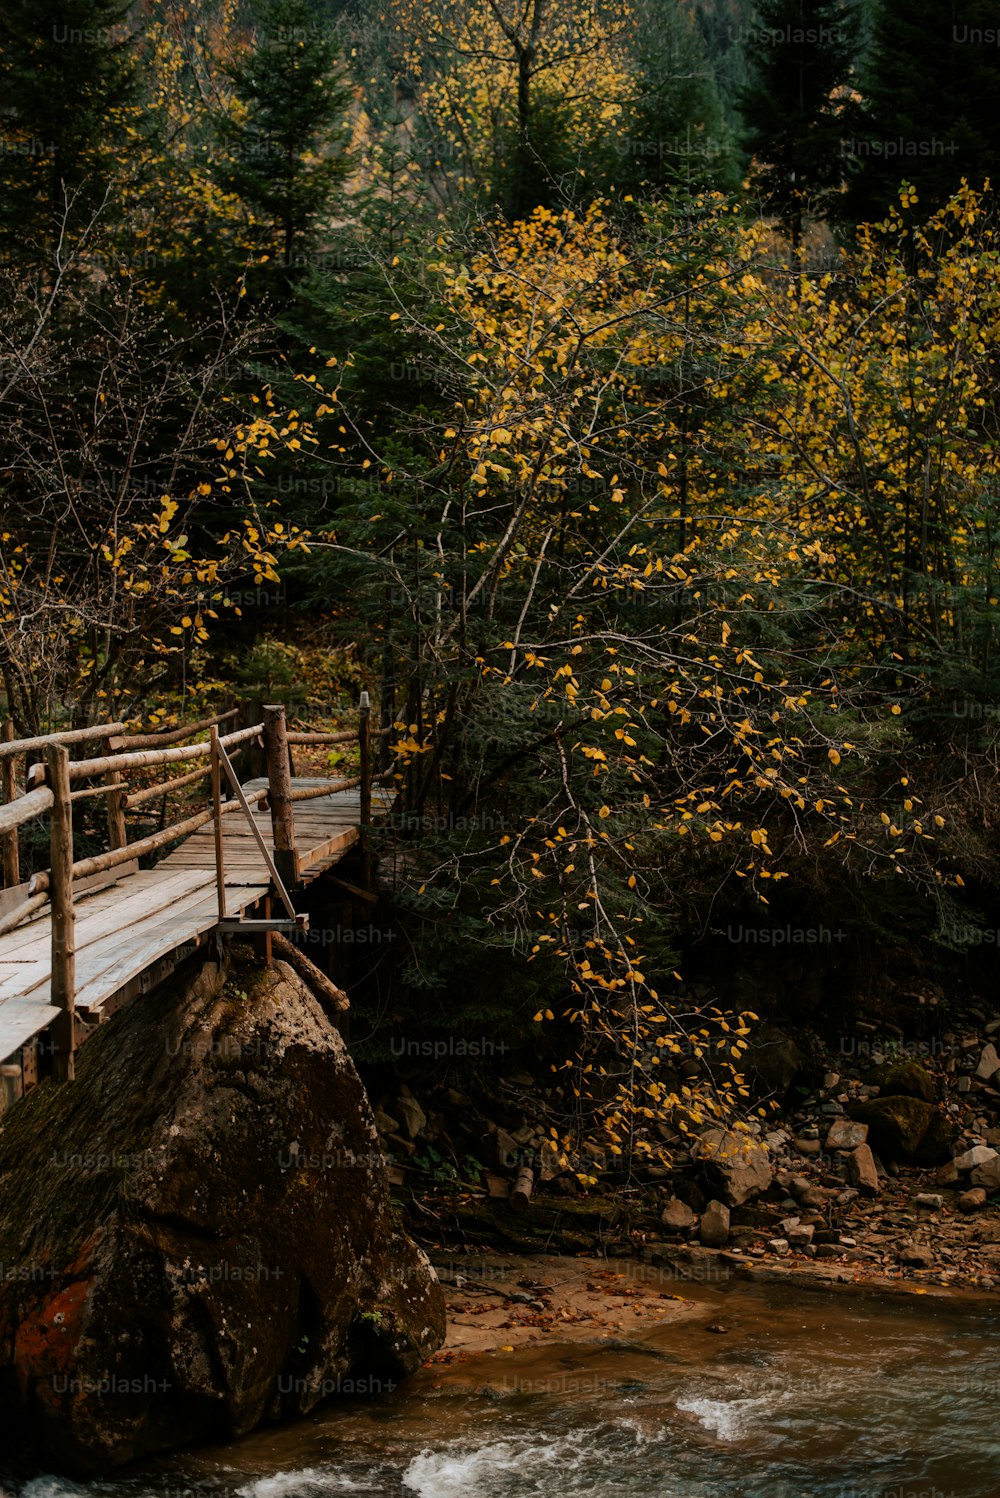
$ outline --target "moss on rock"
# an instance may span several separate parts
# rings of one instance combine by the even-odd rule
[[[272,970],[241,966],[228,975],[207,963],[192,982],[140,999],[98,1030],[81,1051],[74,1085],[41,1085],[6,1115],[0,1141],[0,1264],[0,1443],[9,1454],[28,1436],[44,1444],[49,1467],[88,1476],[173,1445],[242,1435],[264,1420],[308,1411],[333,1381],[359,1372],[396,1378],[414,1370],[444,1337],[443,1296],[425,1256],[397,1230],[391,1213],[384,1164],[367,1097],[338,1033],[292,970],[279,962]]]

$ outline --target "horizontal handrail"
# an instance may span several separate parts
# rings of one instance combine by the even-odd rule
[[[72,870],[74,880],[102,872],[152,852],[197,830],[208,823],[214,815],[213,809],[209,808],[145,838],[133,842],[122,848],[115,849],[74,862]],[[39,871],[29,882],[29,896],[49,889],[49,871]],[[245,798],[251,805],[267,796],[266,789],[259,789]],[[234,800],[224,802],[221,808],[223,815],[241,807],[240,803]]]
[[[336,744],[356,741],[358,734],[356,729],[351,730],[326,733],[319,731],[288,731],[286,736],[288,744],[295,745],[318,744]]]
[[[125,797],[125,808],[132,809],[148,801],[157,799],[196,782],[211,774],[211,766],[207,765],[180,776],[176,776],[130,793]],[[230,759],[238,758],[242,751],[239,746],[232,751]]]
[[[358,776],[351,779],[325,782],[321,785],[317,786],[294,789],[289,793],[288,799],[294,802],[332,795],[338,792],[355,788],[361,785],[362,777]]]
[[[211,747],[210,740],[201,743],[173,748],[112,754],[93,759],[72,762],[68,769],[72,781],[124,770],[154,767],[162,764],[182,762],[209,756]],[[226,748],[263,735],[263,723],[236,731],[219,740]],[[33,766],[29,778],[33,784],[45,779],[45,767]]]
[[[0,741],[0,758],[6,758],[22,753],[43,749],[50,744],[72,744],[94,739],[106,738],[122,732],[126,725],[122,721],[72,730],[58,731],[51,734],[16,740]]]
[[[0,919],[0,935],[4,935],[43,907],[48,903],[48,892],[42,892],[33,896],[29,896],[22,904],[16,907],[5,916]]]
[[[9,832],[51,808],[54,800],[53,793],[48,787],[43,786],[32,790],[14,800],[0,807],[0,833]]]
[[[134,750],[168,747],[229,720],[239,715],[239,708],[234,708],[220,714],[176,729],[142,734],[129,734],[124,737],[124,744]],[[122,748],[122,743],[109,746],[115,749]]]

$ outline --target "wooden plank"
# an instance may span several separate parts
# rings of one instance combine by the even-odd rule
[[[138,871],[120,884],[104,888],[77,902],[78,929],[78,952],[94,943],[115,936],[122,928],[131,924],[148,899],[148,891],[165,885],[168,897],[180,896],[193,888],[191,873],[164,875],[159,869]],[[18,953],[38,940],[41,926],[48,921],[46,916],[26,927],[22,927],[0,940],[0,963],[18,959]]]
[[[77,1005],[93,1015],[123,986],[176,948],[215,927],[218,921],[218,909],[214,890],[210,887],[208,893],[202,892],[184,902],[183,919],[187,936],[181,940],[176,926],[148,922],[106,968],[78,988]],[[227,915],[236,916],[267,894],[267,885],[259,885],[254,890],[239,891],[239,899],[228,905]]]
[[[324,860],[332,860],[335,855],[343,854],[360,840],[359,829],[355,827],[348,830],[318,846],[302,857],[301,872],[305,873],[314,870],[315,865]]]
[[[90,949],[85,969],[78,981],[77,1003],[79,1008],[93,1010],[122,986],[165,955],[213,927],[218,919],[213,880],[209,879],[182,897],[150,911],[117,946],[106,945]],[[237,912],[246,899],[245,892],[241,892],[241,899],[231,907]]]
[[[0,1056],[5,1060],[59,1017],[60,1011],[54,1006],[43,1003],[23,1004],[15,1000],[0,1004]]]

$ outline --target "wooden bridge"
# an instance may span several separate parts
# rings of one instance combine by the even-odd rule
[[[296,912],[293,895],[360,843],[363,859],[362,885],[370,883],[367,837],[373,805],[387,799],[376,787],[388,777],[372,775],[368,693],[362,694],[358,728],[340,732],[291,731],[282,705],[263,707],[262,721],[229,728],[240,709],[163,733],[126,735],[120,722],[14,741],[9,724],[0,746],[3,799],[0,815],[4,886],[0,901],[0,1075],[8,1098],[38,1079],[40,1054],[48,1050],[56,1078],[73,1080],[75,1051],[93,1028],[136,995],[150,990],[212,934],[251,936],[267,961],[274,941],[318,983],[336,1007],[346,1008],[345,998],[288,943],[284,934],[307,930],[307,916]],[[357,742],[361,762],[357,776],[337,781],[292,777],[290,746],[328,746]],[[84,858],[74,856],[74,807],[94,797],[106,802],[108,847]],[[180,791],[188,803],[178,821],[129,841],[128,813],[158,800],[163,808]],[[48,816],[48,868],[20,881],[20,829]],[[241,781],[233,761],[257,755],[267,773]],[[183,773],[150,782],[148,771],[187,765]],[[192,802],[192,787],[207,778],[208,789]],[[153,867],[140,868],[140,859],[158,856]],[[22,781],[16,773],[19,759],[28,764]]]

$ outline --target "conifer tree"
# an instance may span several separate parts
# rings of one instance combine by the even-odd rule
[[[138,82],[125,0],[5,0],[0,17],[0,237],[7,259],[23,262],[45,254],[57,241],[85,223],[101,201],[120,162],[118,154],[127,139]]]
[[[899,186],[905,180],[915,187],[920,216],[943,205],[964,179],[980,189],[1000,164],[1000,117],[995,106],[1000,88],[1000,55],[997,8],[993,0],[963,0],[946,6],[935,0],[878,0],[875,11],[873,44],[867,73],[865,119],[852,150],[853,170],[849,203],[856,222],[879,218],[897,201]]]
[[[751,82],[740,99],[746,127],[746,145],[755,160],[754,182],[797,248],[807,219],[825,215],[843,181],[842,141],[849,132],[849,107],[846,94],[860,42],[859,11],[844,0],[759,0],[755,24],[750,33]]]
[[[241,199],[253,221],[257,246],[262,253],[276,259],[289,282],[299,280],[311,263],[334,199],[349,172],[345,123],[349,92],[332,35],[306,0],[268,0],[260,11],[255,44],[249,54],[232,68],[231,76],[238,107],[236,120],[229,114],[221,123],[221,133],[230,153],[218,171],[221,184]]]

